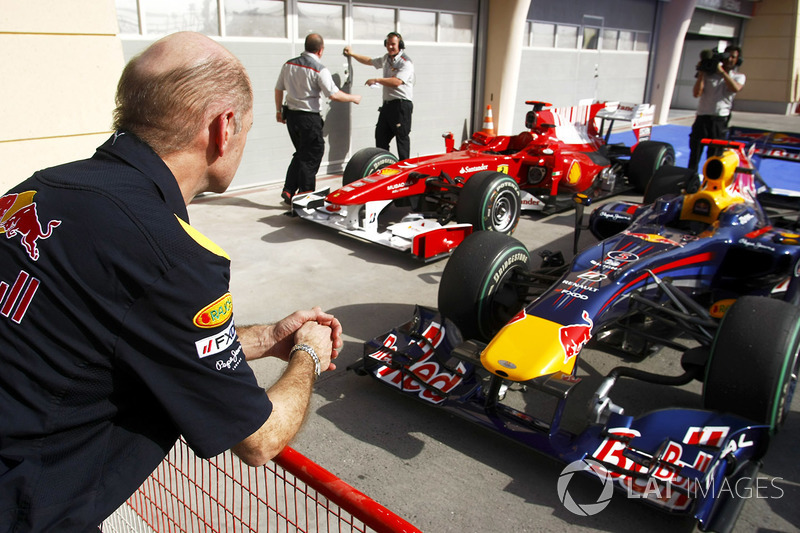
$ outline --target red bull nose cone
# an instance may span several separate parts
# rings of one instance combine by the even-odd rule
[[[563,325],[540,317],[526,315],[524,311],[513,319],[498,333],[481,354],[481,362],[486,369],[499,376],[514,381],[521,382],[557,372],[571,374],[574,368],[577,355],[585,343],[590,339],[592,324],[587,315],[583,317],[586,323],[580,324]]]

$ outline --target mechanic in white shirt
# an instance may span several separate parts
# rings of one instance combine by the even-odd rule
[[[285,203],[290,204],[294,193],[315,191],[315,178],[324,154],[323,121],[321,114],[321,94],[334,101],[360,104],[361,95],[353,95],[340,90],[333,81],[330,71],[320,61],[324,48],[324,41],[321,35],[313,33],[306,37],[304,46],[305,50],[300,56],[289,60],[283,66],[275,86],[276,121],[286,124],[295,150],[287,172],[281,197]],[[284,91],[286,95],[284,104]]]
[[[355,59],[360,63],[373,66],[377,69],[383,69],[383,77],[367,79],[366,86],[381,85],[383,90],[383,100],[375,130],[376,147],[389,150],[390,141],[395,138],[399,160],[408,159],[410,154],[410,136],[413,107],[413,86],[415,81],[414,66],[410,58],[404,51],[405,45],[400,34],[391,31],[383,42],[388,52],[384,56],[375,58],[353,53],[349,46],[344,48],[344,55]]]
[[[727,137],[728,128],[734,97],[744,86],[746,79],[745,75],[734,70],[741,64],[741,48],[737,46],[728,46],[725,51],[725,59],[716,63],[716,71],[708,71],[702,66],[708,64],[709,59],[699,62],[693,92],[694,96],[699,98],[696,118],[691,131],[689,140],[690,152],[688,168],[697,171],[703,148],[701,139],[723,139]],[[709,157],[717,152],[709,147]]]

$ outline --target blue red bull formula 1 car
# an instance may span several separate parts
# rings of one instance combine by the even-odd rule
[[[412,320],[366,343],[363,357],[355,369],[405,393],[449,411],[567,463],[582,461],[595,465],[593,474],[613,480],[614,486],[668,511],[694,516],[702,530],[727,530],[733,526],[743,501],[739,488],[754,481],[770,440],[788,412],[797,379],[800,338],[800,234],[776,226],[758,199],[760,178],[742,143],[714,141],[725,152],[706,161],[703,182],[689,192],[665,194],[651,204],[612,202],[592,211],[588,226],[600,242],[576,255],[569,265],[546,253],[541,269],[531,270],[528,248],[508,235],[485,231],[474,233],[454,252],[444,270],[438,293],[439,310],[418,306]],[[627,366],[614,367],[592,390],[583,391],[577,365],[585,345],[649,357],[664,345],[681,352],[681,375],[665,375]],[[702,400],[695,406],[673,407],[633,415],[613,400],[615,384],[631,379],[664,386],[679,386],[702,381]],[[508,391],[523,390],[525,399],[521,408],[506,404]],[[588,410],[569,401],[582,395],[590,400]]]

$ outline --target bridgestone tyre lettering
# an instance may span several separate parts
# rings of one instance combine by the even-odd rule
[[[530,255],[525,246],[516,239],[501,233],[481,231],[472,234],[455,250],[444,269],[438,295],[439,310],[458,327],[465,339],[471,338],[488,342],[500,329],[524,307],[527,290],[511,283],[517,274],[530,271]]]
[[[779,428],[789,410],[797,379],[800,344],[800,308],[782,300],[753,296],[743,296],[736,300],[724,316],[716,334],[707,365],[704,383],[703,398],[705,407],[712,410],[731,413],[770,427],[773,432]]]
[[[672,166],[675,162],[675,155],[674,148],[668,143],[653,141],[642,141],[636,145],[631,155],[627,171],[628,179],[630,183],[639,194],[643,193],[651,179],[658,169],[665,166]]]
[[[650,204],[660,197],[667,194],[673,193],[680,194],[684,189],[688,192],[696,192],[699,186],[699,177],[696,172],[687,168],[672,166],[663,166],[656,171],[646,188],[643,199],[643,204]]]
[[[456,209],[456,220],[461,223],[471,223],[475,230],[486,230],[511,235],[519,222],[521,206],[521,194],[518,185],[514,179],[505,174],[492,171],[483,171],[475,174],[470,177],[460,192]]]
[[[354,154],[347,164],[344,170],[342,184],[346,185],[372,174],[385,167],[389,166],[398,162],[397,156],[384,149],[373,147],[369,147],[360,150]]]

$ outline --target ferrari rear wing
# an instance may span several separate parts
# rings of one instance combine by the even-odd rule
[[[642,141],[649,140],[651,133],[654,120],[655,110],[655,106],[647,103],[639,104],[627,103],[607,102],[605,108],[599,111],[595,116],[602,120],[599,129],[600,133],[604,138],[605,143],[609,145],[609,138],[615,121],[626,121],[631,123],[631,128],[636,136],[637,142]],[[606,121],[609,121],[608,130],[604,129]]]

